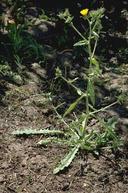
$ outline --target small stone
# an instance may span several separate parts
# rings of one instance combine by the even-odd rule
[[[6,177],[4,175],[0,175],[0,183],[4,182],[6,180],[4,178]]]
[[[1,166],[2,169],[7,169],[8,167],[8,163],[6,162],[4,162]]]
[[[27,164],[27,160],[25,158],[21,163],[22,167],[25,167]]]
[[[87,187],[88,186],[85,182],[83,185],[83,187]]]
[[[62,190],[65,191],[69,190],[70,183],[69,182],[65,182],[63,185]]]

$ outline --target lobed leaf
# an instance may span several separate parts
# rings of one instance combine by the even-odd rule
[[[50,143],[55,143],[61,145],[69,145],[70,146],[71,145],[70,141],[65,139],[66,140],[55,137],[49,137],[49,138],[41,140],[36,144],[39,145],[46,145]]]
[[[40,134],[45,135],[60,135],[60,134],[64,135],[64,132],[59,130],[51,130],[47,129],[37,130],[33,129],[35,130],[31,129],[26,129],[22,130],[17,130],[11,133],[14,135],[20,136],[23,135],[42,135]]]
[[[74,158],[75,158],[75,156],[79,149],[79,145],[78,145],[74,147],[70,150],[70,152],[63,158],[65,159],[61,160],[60,164],[54,169],[53,173],[56,174],[63,170],[64,168],[69,166]]]

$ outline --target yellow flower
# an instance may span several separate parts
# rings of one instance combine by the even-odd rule
[[[80,12],[82,16],[86,16],[88,13],[89,9],[86,8],[86,9],[81,10]]]

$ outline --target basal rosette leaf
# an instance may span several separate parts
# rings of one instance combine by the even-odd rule
[[[63,170],[65,168],[69,166],[74,158],[75,158],[75,156],[79,149],[79,145],[78,145],[74,147],[70,150],[70,152],[63,158],[65,159],[62,159],[58,166],[54,169],[53,173],[56,174]]]

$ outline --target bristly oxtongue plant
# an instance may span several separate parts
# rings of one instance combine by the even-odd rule
[[[75,81],[79,79],[77,77],[73,80],[67,80],[62,74],[61,70],[58,67],[56,70],[56,77],[60,78],[64,81],[70,86],[72,87],[79,97],[73,103],[69,105],[63,116],[58,113],[57,108],[54,107],[55,111],[60,119],[67,126],[67,130],[62,131],[54,129],[30,130],[26,129],[22,131],[16,131],[12,133],[19,136],[22,135],[28,135],[37,134],[50,136],[38,142],[38,145],[46,145],[49,143],[56,143],[62,146],[66,145],[70,147],[69,153],[64,157],[54,170],[53,173],[56,174],[63,170],[65,168],[69,166],[76,155],[78,151],[94,152],[98,153],[99,148],[105,147],[116,148],[120,145],[120,141],[117,136],[115,132],[116,121],[112,118],[106,121],[98,115],[98,112],[102,112],[113,105],[117,103],[116,102],[100,109],[95,109],[95,100],[96,96],[95,89],[95,82],[99,77],[101,75],[101,71],[99,63],[95,55],[96,50],[100,33],[102,28],[101,21],[104,14],[104,8],[99,9],[94,11],[90,11],[87,9],[85,9],[80,12],[83,19],[88,22],[88,28],[85,33],[81,33],[73,23],[73,16],[69,13],[68,9],[58,15],[61,19],[65,21],[65,23],[72,27],[79,36],[81,40],[74,44],[75,47],[82,46],[88,55],[88,62],[89,66],[87,72],[85,72],[85,79],[87,86],[84,91],[80,88],[75,85]],[[74,110],[81,100],[85,102],[85,111],[81,113],[78,117],[75,114],[75,118],[69,123],[66,122],[65,117],[67,116]],[[94,126],[90,126],[91,120],[96,119]]]

